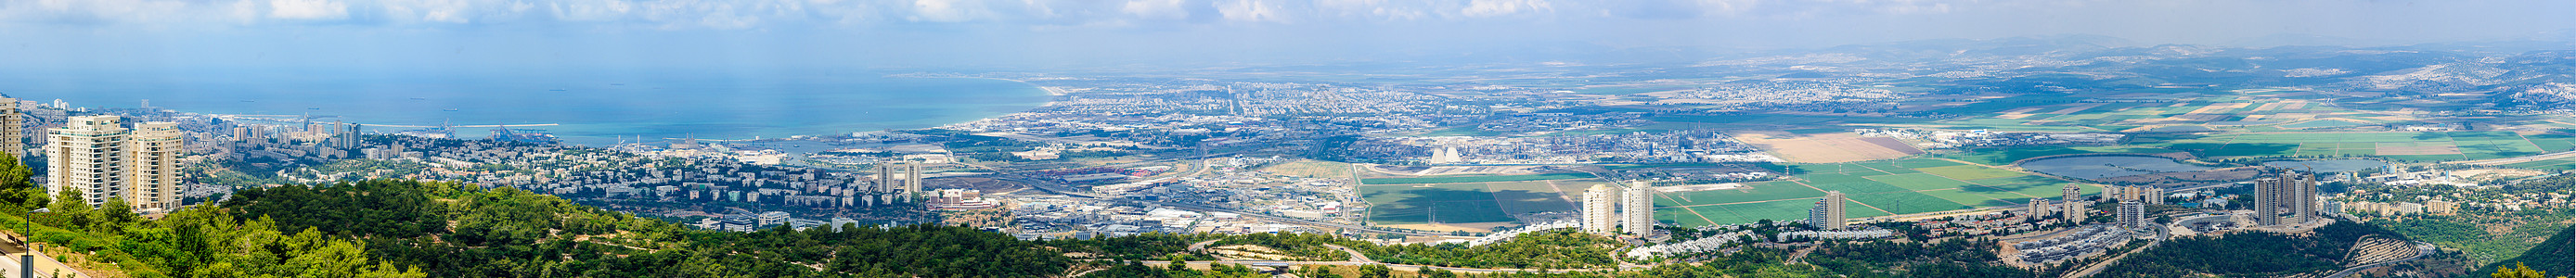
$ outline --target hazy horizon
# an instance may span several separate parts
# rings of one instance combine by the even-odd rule
[[[2521,40],[2567,41],[2576,36],[2576,19],[2560,15],[2576,8],[2576,1],[2053,1],[1903,0],[1881,1],[1642,0],[1622,1],[1474,0],[1408,2],[1371,0],[1271,1],[1267,0],[999,1],[955,0],[881,1],[797,0],[757,1],[238,0],[226,1],[103,0],[97,1],[0,0],[0,35],[12,39],[0,56],[18,70],[246,68],[335,68],[433,70],[656,68],[709,69],[844,68],[1069,68],[1119,66],[1189,66],[1456,59],[1472,61],[1584,60],[1586,51],[1666,47],[1722,50],[1799,48],[1939,39],[1982,39],[2084,33],[2128,39],[2138,43],[2255,46],[2287,44],[2397,45],[2442,42]]]

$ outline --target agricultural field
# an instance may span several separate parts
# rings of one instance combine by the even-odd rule
[[[1761,166],[1787,177],[1779,180],[1743,183],[1732,189],[1655,193],[1655,218],[1684,226],[1718,225],[1801,219],[1810,205],[1831,190],[1849,195],[1849,217],[1859,218],[2021,205],[2035,199],[2057,199],[2063,187],[2075,183],[2090,195],[2099,187],[2020,171],[2012,164],[2027,159],[2060,155],[2106,153],[2145,153],[2219,159],[2250,157],[2380,157],[2403,163],[2489,160],[2576,150],[2576,124],[2547,118],[2505,116],[2482,120],[2506,131],[2492,131],[2481,124],[2476,131],[2386,131],[2391,129],[2458,128],[2456,120],[2418,118],[2427,107],[2390,100],[2377,104],[2297,89],[2137,88],[2058,95],[2037,95],[1906,102],[1899,111],[1959,115],[1947,118],[1913,118],[1807,115],[1660,115],[1647,117],[1654,129],[1716,129],[1789,162]],[[1500,173],[1488,175],[1430,176],[1361,176],[1363,194],[1380,207],[1370,219],[1382,223],[1488,223],[1534,213],[1572,211],[1582,188],[1604,180],[1579,174]],[[2120,145],[1983,147],[1926,151],[1900,139],[1857,136],[1848,129],[1878,127],[2015,132],[2126,132],[2130,137]],[[2501,166],[2547,170],[2576,170],[2576,157],[2515,162]],[[1604,94],[1626,94],[1649,88],[1600,88]],[[1655,166],[1608,166],[1612,170]]]
[[[1429,230],[1486,232],[1495,227],[1516,225],[1519,220],[1513,216],[1552,212],[1571,212],[1577,210],[1574,202],[1585,188],[1608,183],[1596,180],[1528,180],[1522,181],[1472,182],[1424,184],[1366,185],[1357,187],[1359,195],[1371,204],[1367,218],[1374,225]]]
[[[2449,132],[2291,132],[2192,134],[2163,134],[2134,138],[2131,144],[2189,152],[2205,157],[2262,156],[2305,156],[2310,157],[2377,156],[2403,161],[2422,162],[2490,159],[2527,156],[2576,149],[2576,144],[2569,136],[2552,134],[2522,135],[2513,132],[2493,131],[2453,131]]]
[[[1844,133],[1800,134],[1796,131],[1815,131],[1815,129],[1796,129],[1789,132],[1735,132],[1735,139],[1760,148],[1787,161],[1806,163],[1833,163],[1890,159],[1920,154],[1925,152],[1891,138],[1877,137],[1862,137],[1855,134]]]
[[[1577,173],[1553,173],[1551,174],[1523,175],[1483,175],[1412,177],[1402,178],[1368,178],[1362,179],[1362,184],[1369,185],[1423,184],[1468,183],[1547,180],[1582,179],[1593,178],[1591,174]]]
[[[1785,165],[1795,178],[1788,180],[1748,183],[1741,189],[1701,191],[1657,194],[1657,219],[1681,225],[1718,225],[1752,223],[1765,219],[1779,221],[1802,219],[1807,209],[1827,191],[1842,191],[1848,198],[1847,211],[1852,218],[1857,218],[2019,205],[2032,198],[2056,198],[2066,181],[2003,169],[1931,158],[1902,159],[1843,163]],[[2099,188],[2087,185],[2084,192],[2099,192]]]
[[[1288,176],[1316,178],[1349,178],[1354,176],[1351,164],[1337,162],[1310,160],[1297,160],[1289,162],[1275,164],[1259,169],[1263,171]]]

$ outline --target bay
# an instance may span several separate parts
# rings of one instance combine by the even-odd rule
[[[795,73],[664,72],[455,72],[199,71],[195,72],[24,72],[0,74],[0,93],[37,102],[67,101],[74,107],[133,108],[148,99],[151,106],[185,112],[243,115],[314,115],[322,122],[342,121],[372,125],[369,131],[379,133],[420,128],[398,126],[559,124],[555,126],[526,127],[552,133],[573,144],[601,145],[619,142],[620,137],[659,141],[665,138],[736,139],[835,134],[877,130],[926,128],[1027,111],[1051,99],[1042,89],[1017,81],[967,78],[897,78],[878,73],[816,71]],[[482,138],[494,128],[456,128],[459,137]]]

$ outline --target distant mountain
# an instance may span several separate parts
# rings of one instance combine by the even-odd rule
[[[2094,35],[2055,35],[2043,36],[2014,37],[1978,40],[1970,39],[1949,39],[1910,41],[1879,44],[1848,45],[1818,49],[1812,51],[1848,54],[1881,61],[1912,61],[1983,57],[2047,55],[2072,55],[2135,46],[2136,42],[2114,37]]]
[[[2488,265],[2470,273],[2476,274],[2485,273],[2491,273],[2499,267],[2511,267],[2520,263],[2533,269],[2545,272],[2554,277],[2576,274],[2576,269],[2571,269],[2571,266],[2576,266],[2576,255],[2571,255],[2576,249],[2571,249],[2571,245],[2576,243],[2571,241],[2570,234],[2576,234],[2576,227],[2563,230],[2539,245],[2531,249],[2520,256]]]
[[[2343,37],[2329,36],[2310,34],[2275,34],[2232,41],[2224,44],[2231,46],[2257,48],[2263,48],[2289,46],[2330,46],[2351,47],[2380,46],[2398,44],[2391,41],[2380,41]]]

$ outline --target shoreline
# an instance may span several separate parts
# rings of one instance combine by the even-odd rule
[[[925,78],[929,79],[944,78],[983,79],[990,80],[1009,81],[1037,89],[1048,97],[1048,100],[1037,105],[1020,111],[985,117],[959,122],[935,125],[924,128],[932,129],[945,128],[960,125],[991,121],[998,121],[1015,116],[1029,114],[1036,109],[1061,105],[1061,102],[1053,100],[1057,97],[1070,95],[1074,90],[1061,87],[1047,86],[1042,86],[1022,80],[987,77],[914,77],[889,75],[884,78]],[[732,142],[755,142],[773,140],[784,140],[796,136],[814,136],[818,134],[802,134],[773,138],[766,138],[759,136],[749,139],[718,139],[696,138],[696,141]],[[854,131],[858,132],[869,132],[867,131]]]
[[[1014,82],[1031,89],[1047,99],[1026,108],[1013,112],[1003,113],[951,122],[941,123],[922,123],[920,127],[910,128],[892,128],[880,130],[943,128],[982,122],[1006,120],[1013,117],[1024,116],[1038,109],[1064,104],[1055,98],[1068,95],[1079,90],[1072,88],[1040,85],[1021,80],[985,77],[911,77],[890,75],[881,78],[896,79],[910,79],[917,78],[926,79],[949,78],[982,79]],[[749,135],[737,137],[694,138],[699,141],[722,142],[749,142],[775,140],[782,140],[798,136],[814,136],[845,135],[856,132],[872,132],[855,130],[827,133],[757,135]],[[262,117],[266,115],[206,113],[200,112],[176,111],[180,113],[209,117],[291,125],[297,123],[291,119]],[[402,131],[432,128],[424,126],[348,122],[365,125],[373,134],[392,135]],[[630,141],[620,141],[625,143],[601,143],[596,145],[575,143],[565,140],[564,145],[605,148],[626,144],[636,144],[644,142]],[[502,124],[508,126],[528,127],[537,126],[560,126],[580,124]],[[472,136],[459,136],[447,139],[467,139]],[[494,126],[492,125],[472,125],[476,126]],[[661,142],[669,142],[673,140],[662,140]]]

